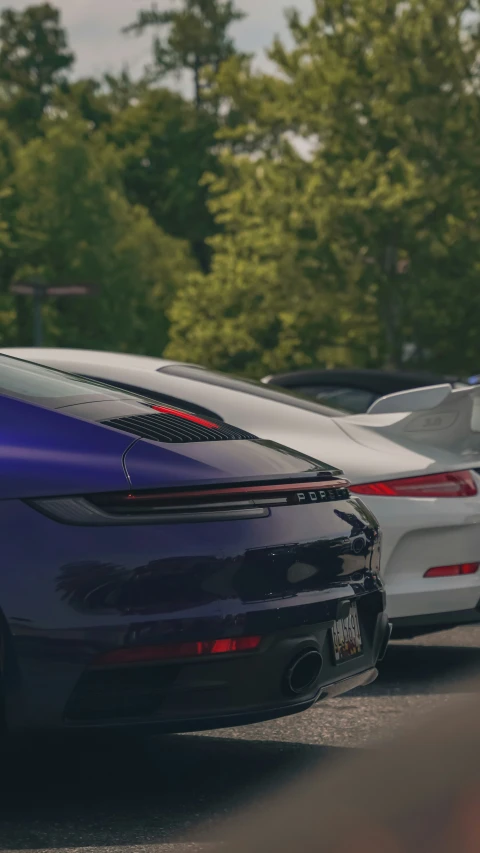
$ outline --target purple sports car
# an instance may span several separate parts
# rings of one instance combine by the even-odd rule
[[[158,731],[200,730],[263,720],[300,711],[322,699],[371,682],[390,635],[379,574],[380,538],[376,521],[358,498],[352,498],[341,471],[209,417],[6,356],[0,356],[0,518],[3,560],[0,585],[0,700],[4,734],[29,730],[125,727]]]

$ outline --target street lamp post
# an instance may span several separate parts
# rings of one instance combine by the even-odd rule
[[[39,347],[43,347],[43,333],[42,314],[43,292],[43,286],[38,278],[34,283],[33,303],[34,313],[34,346]]]
[[[81,295],[85,296],[91,294],[95,287],[90,283],[63,284],[49,285],[42,279],[38,277],[32,277],[31,279],[13,282],[10,288],[10,292],[19,295],[29,295],[33,296],[33,329],[34,347],[43,347],[43,335],[42,306],[43,302],[46,297],[59,297]]]

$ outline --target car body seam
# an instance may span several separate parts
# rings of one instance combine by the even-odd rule
[[[128,470],[126,462],[126,457],[128,453],[138,442],[142,440],[141,438],[136,438],[129,444],[123,453],[122,458],[122,465],[125,476],[130,487],[132,487],[132,482]]]

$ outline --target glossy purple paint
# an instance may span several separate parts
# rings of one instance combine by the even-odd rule
[[[375,537],[359,557],[348,550],[348,544],[358,533],[344,517],[330,513],[327,523],[321,524],[321,508],[315,506],[275,509],[266,520],[140,528],[73,528],[57,524],[20,501],[6,501],[1,504],[2,522],[11,532],[3,551],[5,570],[1,586],[3,612],[8,625],[11,650],[8,713],[11,727],[62,726],[64,710],[77,682],[95,656],[114,647],[258,633],[274,637],[290,632],[301,637],[312,626],[333,620],[338,600],[359,596],[372,608],[372,621],[365,627],[371,651],[378,642],[376,620],[383,612],[384,600],[375,576],[380,564]],[[363,525],[369,519],[357,514],[356,501],[339,504]],[[356,672],[365,667],[364,661],[356,661],[349,671]],[[22,691],[13,689],[21,672]]]
[[[271,506],[263,518],[143,525],[73,526],[56,522],[24,501],[32,498],[114,492],[147,489],[229,482],[295,480],[321,475],[328,467],[286,449],[256,441],[232,441],[166,445],[140,439],[102,425],[97,421],[123,405],[120,394],[114,402],[106,394],[104,401],[51,408],[0,395],[0,525],[3,567],[0,576],[0,632],[4,653],[0,666],[0,688],[8,730],[105,726],[142,726],[162,730],[200,729],[270,718],[304,709],[345,679],[369,680],[386,635],[385,597],[379,578],[379,539],[377,522],[358,499],[340,499],[317,505]],[[262,635],[259,652],[222,656],[222,660],[114,668],[98,671],[91,666],[100,654],[113,648],[240,636]],[[355,599],[362,624],[363,654],[336,668],[332,658],[330,630],[340,605]],[[314,648],[322,658],[321,676],[298,696],[289,695],[284,683],[286,671],[299,652]],[[125,406],[136,411],[146,404],[128,398]]]
[[[107,429],[96,423],[92,423],[13,398],[0,396],[0,500],[6,499],[75,494],[122,490],[129,487],[121,460],[135,439],[131,436]]]
[[[270,479],[300,477],[305,474],[314,475],[321,472],[320,464],[298,454],[286,453],[284,448],[278,445],[245,441],[218,443],[196,443],[189,445],[176,445],[171,448],[142,439],[130,448],[124,461],[134,489],[138,489],[211,483],[247,481],[261,477]]]

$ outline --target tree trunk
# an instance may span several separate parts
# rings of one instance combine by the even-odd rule
[[[208,244],[204,241],[195,241],[191,244],[192,250],[198,262],[203,273],[208,274],[211,268],[212,250]]]
[[[196,54],[194,64],[194,98],[195,104],[197,111],[200,110],[201,104],[201,97],[200,74],[201,65],[200,62],[200,58]]]
[[[395,243],[391,243],[385,248],[384,266],[385,280],[382,287],[380,299],[381,303],[381,316],[384,327],[384,336],[386,348],[385,369],[397,369],[401,367],[402,363],[401,309],[401,302],[399,290],[399,278],[397,274],[397,249]]]
[[[32,297],[27,297],[19,295],[15,297],[16,323],[17,327],[16,346],[34,346],[33,335],[32,305],[31,305]]]

